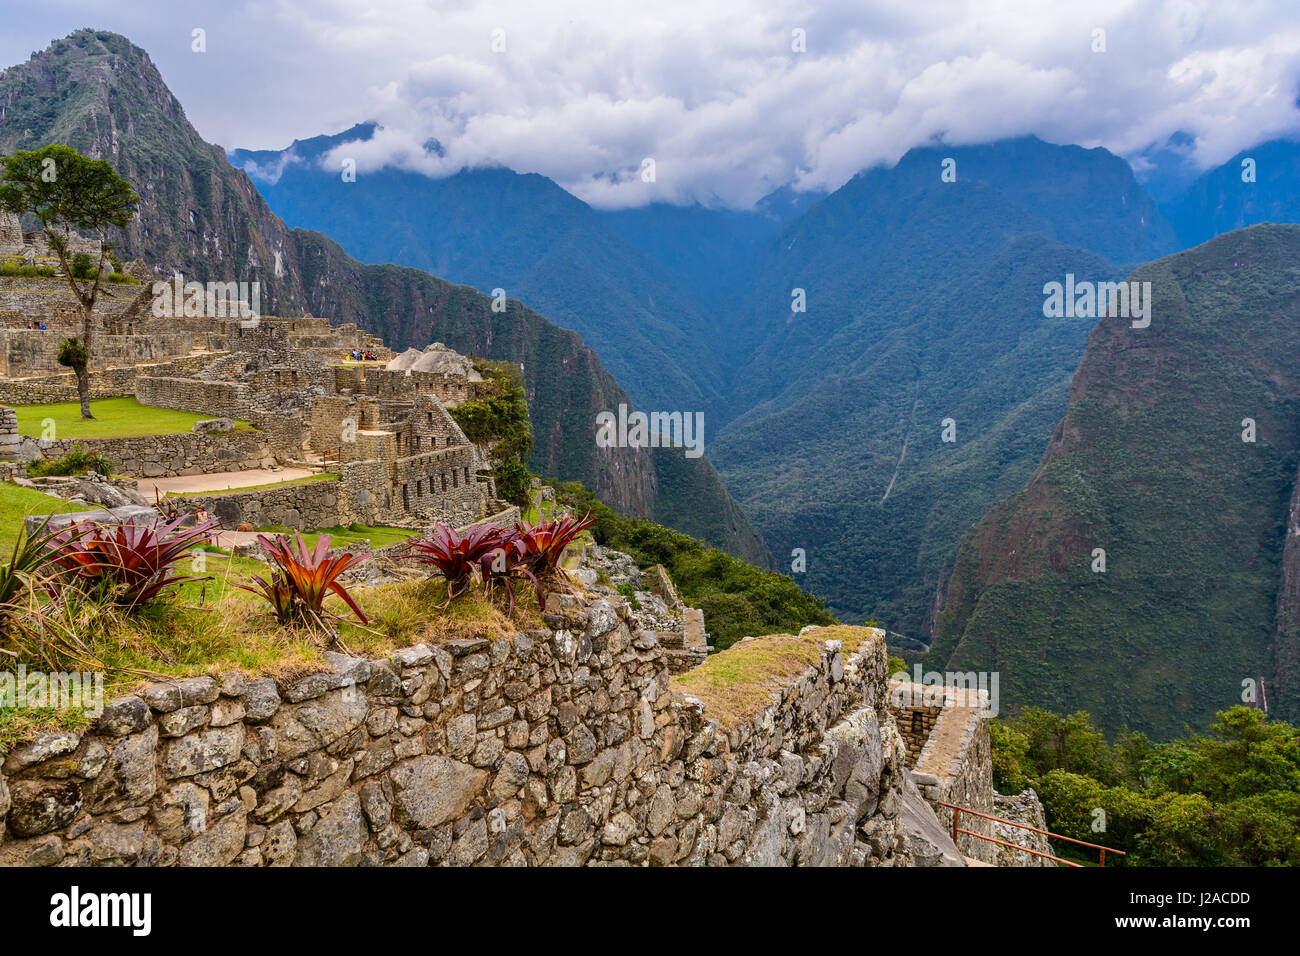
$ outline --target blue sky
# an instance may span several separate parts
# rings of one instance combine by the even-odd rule
[[[203,137],[227,147],[270,148],[374,118],[385,126],[371,143],[348,151],[362,169],[391,164],[437,176],[486,161],[547,175],[595,206],[620,207],[658,200],[744,207],[781,185],[832,190],[865,166],[892,162],[913,146],[941,140],[959,145],[1025,134],[1113,150],[1142,167],[1142,152],[1181,130],[1191,134],[1188,162],[1205,169],[1262,140],[1300,133],[1300,16],[1292,0],[1226,3],[1183,1],[1065,3],[935,0],[880,3],[773,0],[656,0],[649,2],[358,2],[347,0],[228,0],[217,2],[4,2],[0,62],[10,66],[81,26],[115,30],[147,49]],[[647,185],[639,174],[646,157],[655,159],[656,181]],[[191,51],[195,29],[205,30],[206,53]],[[422,148],[432,136],[445,147],[441,157]]]

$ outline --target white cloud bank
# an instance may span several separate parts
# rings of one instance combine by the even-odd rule
[[[1188,158],[1207,168],[1264,139],[1300,133],[1300,16],[1291,0],[1247,0],[1230,4],[1196,0],[1102,0],[1084,5],[1006,0],[895,0],[879,3],[808,0],[602,0],[427,3],[414,0],[246,0],[242,4],[191,2],[126,33],[152,53],[202,132],[230,146],[281,146],[291,137],[333,132],[369,118],[385,127],[373,142],[346,150],[362,171],[389,164],[438,176],[490,162],[545,175],[597,207],[637,206],[652,200],[746,207],[780,185],[833,190],[861,168],[897,160],[908,148],[929,142],[974,143],[1023,134],[1108,149],[1131,158],[1182,130],[1194,137]],[[206,63],[185,52],[189,23],[212,22]],[[640,171],[646,157],[655,159],[656,182],[643,183]],[[215,74],[219,58],[225,89],[203,81],[197,70]],[[795,30],[804,30],[806,53],[791,50]],[[162,52],[152,33],[166,29],[172,45]],[[441,158],[422,148],[432,136],[444,146]],[[1097,29],[1105,30],[1105,52],[1095,52]]]

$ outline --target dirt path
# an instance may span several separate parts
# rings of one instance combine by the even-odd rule
[[[160,495],[171,494],[191,494],[226,490],[274,483],[307,477],[317,472],[303,468],[283,468],[276,471],[257,469],[167,478],[140,478],[137,485],[139,492],[152,501],[156,492]]]

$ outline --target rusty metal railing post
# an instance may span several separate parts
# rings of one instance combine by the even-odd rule
[[[1106,858],[1106,850],[1104,847],[1100,849],[1100,858],[1099,867],[1104,867]]]
[[[957,843],[959,828],[958,824],[960,811],[957,807],[953,807],[952,838],[954,845]]]

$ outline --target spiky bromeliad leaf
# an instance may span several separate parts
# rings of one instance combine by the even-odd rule
[[[24,527],[20,530],[8,563],[0,567],[0,624],[6,613],[18,607],[22,595],[35,596],[38,592],[50,590],[61,569],[55,559],[63,538],[61,531],[49,529],[50,514],[34,532],[29,534]]]
[[[559,564],[565,550],[581,532],[595,523],[597,519],[589,512],[580,519],[565,515],[558,519],[543,519],[532,525],[516,525],[512,541],[516,552],[515,569],[527,576],[533,582],[541,608],[545,607],[544,582],[554,579],[559,573]]]

